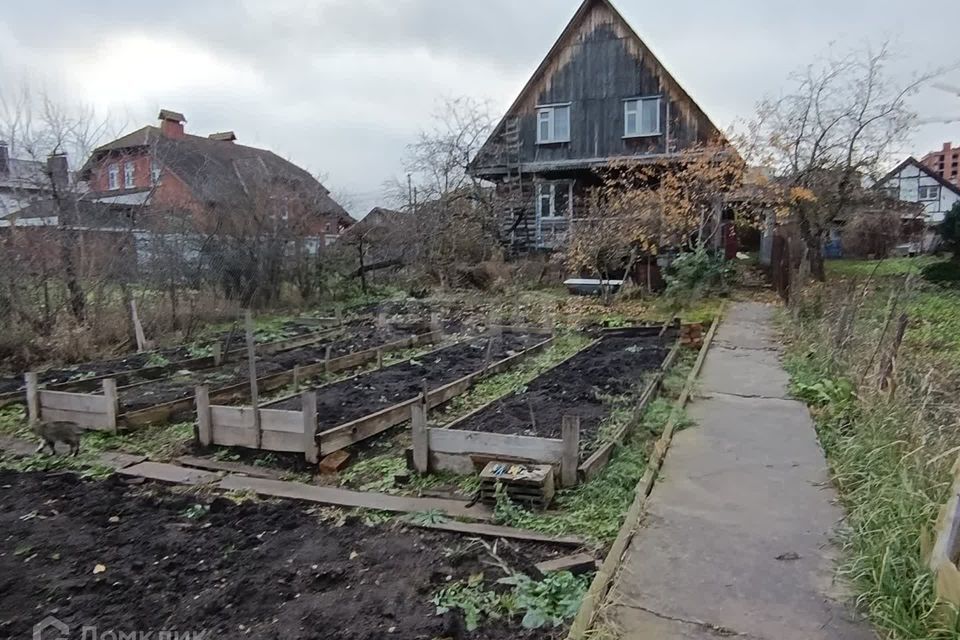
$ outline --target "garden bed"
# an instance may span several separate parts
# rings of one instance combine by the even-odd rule
[[[495,582],[505,574],[481,542],[454,534],[384,525],[370,526],[355,515],[325,522],[303,508],[286,503],[234,503],[224,498],[208,500],[158,489],[129,487],[116,479],[100,482],[81,481],[73,475],[0,472],[0,635],[28,638],[34,625],[49,614],[71,626],[71,638],[83,625],[96,626],[100,634],[125,632],[206,631],[211,638],[322,638],[359,640],[440,638],[475,639],[542,638],[559,633],[561,629],[524,630],[520,625],[521,612],[497,621],[482,618],[477,631],[467,631],[463,615],[455,611],[439,617],[432,599],[443,590],[474,580],[491,592],[508,588]],[[538,543],[498,541],[495,554],[511,571],[534,575],[534,563],[569,553],[569,549]]]

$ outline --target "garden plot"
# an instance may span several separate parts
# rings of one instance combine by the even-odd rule
[[[675,346],[676,330],[653,327],[611,331],[582,351],[537,378],[520,391],[487,404],[443,428],[427,428],[425,416],[413,421],[413,465],[420,473],[432,470],[471,474],[491,460],[512,461],[559,465],[566,487],[577,482],[577,468],[582,460],[621,434],[604,432],[604,426],[612,414],[616,400],[637,391],[647,375],[657,372]]]
[[[552,603],[544,598],[497,598],[521,588],[497,583],[510,572],[516,583],[539,579],[533,564],[571,553],[569,547],[491,539],[484,542],[456,534],[364,522],[360,517],[331,513],[329,521],[290,503],[248,502],[237,504],[225,498],[210,499],[170,492],[155,486],[130,487],[117,480],[90,482],[70,475],[0,472],[0,589],[0,624],[4,637],[30,637],[34,625],[51,613],[78,633],[81,625],[96,625],[101,636],[133,632],[156,636],[169,629],[214,638],[320,638],[360,640],[443,638],[497,640],[551,637],[563,628],[524,629],[519,621],[563,609],[560,595],[577,602],[589,577],[558,576],[551,584],[568,586]],[[481,604],[478,619],[468,621],[459,610],[438,616],[435,602]],[[483,614],[497,610],[500,620]]]
[[[496,332],[452,345],[382,369],[264,405],[255,411],[252,407],[209,406],[198,400],[198,421],[201,443],[303,453],[311,463],[320,455],[330,454],[409,420],[411,407],[425,391],[429,406],[438,406],[467,390],[481,377],[504,371],[522,358],[546,347],[550,342],[550,336],[540,330],[510,330]]]
[[[113,380],[104,381],[104,392],[100,394],[73,393],[41,390],[34,394],[28,394],[31,413],[46,419],[60,419],[76,422],[86,427],[113,430],[118,423],[130,427],[163,421],[193,406],[195,389],[199,385],[205,385],[212,389],[211,396],[221,402],[241,400],[249,396],[249,365],[235,359],[218,367],[194,370],[183,369],[171,376],[158,380],[143,379],[115,390]],[[406,325],[401,327],[375,327],[361,326],[350,329],[350,337],[342,340],[338,334],[311,334],[315,337],[309,345],[258,356],[256,367],[259,388],[265,392],[272,391],[318,373],[342,371],[375,360],[378,351],[382,353],[429,343],[440,339],[438,333],[413,333],[427,327]]]

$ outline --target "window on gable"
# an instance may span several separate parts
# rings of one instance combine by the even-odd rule
[[[543,144],[570,142],[570,105],[557,105],[538,108],[537,114],[537,144]]]
[[[151,162],[151,180],[154,185],[158,184],[160,179],[161,171],[160,163],[153,159]]]
[[[919,186],[919,200],[935,200],[939,199],[940,193],[940,187],[935,185],[936,186]]]
[[[115,164],[110,164],[108,167],[108,190],[115,190],[119,188],[119,167]]]
[[[124,187],[128,189],[135,187],[135,164],[132,162],[126,162],[124,165]]]
[[[661,97],[656,97],[632,99],[624,101],[624,137],[632,137],[660,135],[661,131],[660,118]]]

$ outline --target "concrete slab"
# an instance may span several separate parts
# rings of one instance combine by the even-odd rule
[[[843,588],[834,581],[837,551],[831,544],[831,534],[844,515],[838,507],[807,407],[786,397],[786,374],[779,365],[775,345],[766,343],[772,311],[760,305],[736,305],[718,333],[733,341],[753,346],[732,348],[724,345],[711,351],[703,371],[701,397],[688,409],[697,426],[677,434],[649,503],[643,526],[629,546],[618,582],[611,596],[610,617],[628,639],[698,639],[730,635],[759,640],[863,640],[876,637],[870,627],[857,617]]]

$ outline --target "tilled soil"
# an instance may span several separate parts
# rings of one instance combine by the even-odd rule
[[[600,426],[610,413],[610,408],[601,398],[626,394],[642,382],[642,374],[660,366],[677,335],[671,331],[661,339],[656,336],[608,336],[596,345],[578,354],[565,363],[543,374],[528,384],[524,391],[506,397],[455,426],[461,430],[499,433],[559,439],[562,434],[562,419],[564,415],[580,416],[581,451],[589,451],[596,440]]]
[[[429,326],[403,325],[379,329],[369,326],[359,326],[349,329],[349,336],[333,336],[316,344],[280,353],[257,357],[257,376],[261,377],[293,370],[296,365],[304,366],[324,362],[327,344],[331,346],[331,357],[337,357],[369,349],[416,334],[429,332]],[[118,391],[122,412],[135,411],[194,396],[196,386],[206,384],[215,390],[249,381],[247,361],[235,358],[217,368],[194,371],[184,370],[164,379]]]
[[[431,390],[441,387],[482,369],[486,363],[488,338],[480,337],[464,343],[459,343],[407,362],[401,363],[318,389],[318,419],[320,431],[344,424],[414,398],[421,393],[424,379]],[[490,362],[502,360],[546,339],[545,337],[513,332],[506,332],[493,339]],[[270,409],[297,410],[301,408],[300,398],[296,397],[271,405]]]
[[[491,623],[467,634],[458,615],[436,616],[430,598],[446,584],[482,572],[489,586],[504,574],[487,563],[491,558],[479,544],[457,535],[399,527],[368,527],[355,517],[339,523],[325,522],[293,503],[245,503],[238,505],[224,498],[206,499],[171,492],[159,486],[129,487],[116,478],[92,483],[68,474],[49,475],[0,471],[0,637],[30,638],[33,625],[51,614],[71,627],[70,638],[79,637],[83,625],[97,626],[101,638],[106,633],[151,632],[154,638],[163,630],[206,632],[209,638],[368,640],[425,640],[435,638],[495,640],[562,637],[561,630],[525,631],[516,620]],[[530,573],[533,563],[567,553],[569,549],[501,541],[496,552],[512,569]]]

